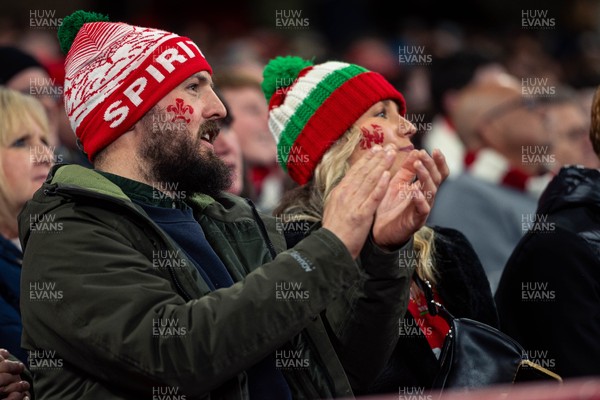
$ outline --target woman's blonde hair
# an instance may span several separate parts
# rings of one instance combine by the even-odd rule
[[[592,143],[594,151],[599,158],[600,156],[600,87],[599,85],[594,94],[592,103],[591,112],[591,118],[590,139]]]
[[[357,127],[353,126],[347,131],[328,149],[315,169],[314,175],[310,182],[287,193],[280,204],[273,213],[277,215],[285,214],[294,216],[294,219],[303,219],[316,222],[321,220],[324,206],[331,192],[343,178],[350,167],[349,158],[361,141],[361,133]],[[417,259],[417,273],[420,278],[436,283],[436,276],[434,260],[434,232],[431,228],[424,226],[415,233],[413,253]]]
[[[48,118],[42,104],[32,96],[26,95],[0,85],[0,148],[7,148],[25,131],[35,128],[40,129],[47,138],[49,130]],[[11,188],[7,187],[6,177],[3,169],[0,167],[0,226],[4,226],[15,218],[14,212],[18,210],[19,205],[15,204],[10,192]],[[2,165],[2,154],[0,151],[0,165]]]

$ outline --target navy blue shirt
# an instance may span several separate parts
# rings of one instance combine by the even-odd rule
[[[20,293],[20,284],[22,253],[13,243],[0,235],[0,347],[7,349],[13,355],[25,364],[27,361],[27,352],[21,348],[21,339],[22,327],[19,303]]]
[[[172,199],[163,194],[157,194],[155,189],[147,185],[110,174],[102,173],[115,183],[137,204],[144,209],[150,218],[174,240],[193,263],[202,277],[213,290],[228,287],[235,284],[227,269],[209,244],[199,223],[194,219],[193,211],[184,201]],[[282,372],[276,369],[274,355],[272,354],[247,370],[250,398],[254,400],[291,400],[291,392]]]
[[[212,290],[228,287],[233,285],[234,281],[224,265],[210,246],[199,223],[194,219],[192,209],[184,205],[180,208],[166,208],[147,204],[139,201],[134,201],[143,208],[153,221],[163,229],[180,247],[188,256]]]

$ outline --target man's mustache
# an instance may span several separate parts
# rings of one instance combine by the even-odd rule
[[[202,138],[206,133],[209,138],[209,142],[212,144],[220,132],[221,126],[220,121],[214,120],[208,120],[203,123],[199,128],[198,133],[198,138]]]

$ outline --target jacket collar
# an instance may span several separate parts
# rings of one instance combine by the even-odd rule
[[[115,184],[120,187],[123,192],[132,200],[157,207],[168,208],[173,208],[184,209],[188,208],[182,198],[175,198],[171,197],[161,189],[164,189],[161,187],[156,187],[140,182],[107,172],[97,171],[99,173]]]
[[[552,213],[565,208],[583,205],[596,207],[600,208],[600,171],[596,169],[590,169],[579,166],[568,166],[562,168],[556,177],[551,181],[541,197],[539,202],[538,213]]]
[[[128,194],[132,188],[125,190],[112,180],[98,171],[77,165],[56,164],[51,170],[45,184],[76,187],[130,202],[132,202],[132,198]],[[200,212],[217,220],[229,221],[241,218],[254,218],[251,205],[244,199],[228,193],[223,192],[216,198],[201,194],[196,194],[185,199],[186,204],[193,208],[195,213]],[[132,181],[127,179],[128,181],[147,186],[138,182]],[[112,175],[121,179],[127,178]],[[168,207],[173,207],[171,202]]]

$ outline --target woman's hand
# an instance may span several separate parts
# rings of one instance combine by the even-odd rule
[[[342,180],[332,191],[324,207],[322,226],[330,230],[345,244],[353,258],[357,257],[364,244],[372,225],[376,209],[384,197],[390,180],[390,169],[396,156],[395,149],[384,150],[379,146],[375,146],[370,150],[362,158],[352,166]]]
[[[381,247],[389,250],[396,249],[404,244],[419,229],[424,225],[433,205],[438,188],[449,175],[449,170],[444,156],[437,148],[430,157],[425,150],[413,150],[404,161],[401,167],[391,180],[384,197],[377,209],[373,229],[373,237],[376,244]]]

